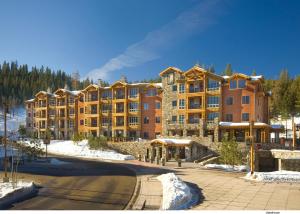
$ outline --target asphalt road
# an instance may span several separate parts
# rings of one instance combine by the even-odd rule
[[[106,162],[100,162],[88,161],[76,159],[60,157],[55,160],[53,164],[42,162],[27,163],[20,168],[20,173],[19,177],[28,180],[32,180],[36,183],[41,186],[37,195],[32,198],[12,205],[9,209],[20,210],[107,210],[121,210],[125,208],[132,196],[136,182],[136,176],[134,172],[125,167],[114,163]]]

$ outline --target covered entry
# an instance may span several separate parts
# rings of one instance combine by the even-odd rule
[[[165,158],[166,161],[176,160],[178,156],[178,158],[183,159],[187,161],[191,161],[197,159],[198,156],[201,152],[199,148],[199,147],[203,147],[202,146],[195,142],[191,140],[187,139],[156,139],[151,141],[151,144],[150,157],[153,160],[157,158]]]

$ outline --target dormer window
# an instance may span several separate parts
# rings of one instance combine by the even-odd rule
[[[237,80],[230,80],[230,89],[236,89],[237,87]]]
[[[246,86],[246,80],[242,79],[241,78],[238,82],[238,88],[245,88]]]

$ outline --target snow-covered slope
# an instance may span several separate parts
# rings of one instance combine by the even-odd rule
[[[157,179],[161,181],[163,189],[163,198],[162,207],[160,207],[164,210],[176,210],[189,208],[192,198],[192,194],[189,187],[179,178],[173,173],[166,173],[168,174],[163,174],[157,177]]]
[[[130,160],[134,159],[134,157],[130,155],[126,155],[115,152],[117,151],[109,150],[93,150],[89,148],[88,141],[86,140],[81,141],[76,144],[73,141],[69,140],[51,140],[50,144],[49,144],[47,149],[49,153],[50,153],[69,156],[76,157],[91,158],[95,158],[113,160]],[[45,150],[46,146],[43,144],[41,144],[41,147]],[[28,145],[30,145],[29,141],[25,141],[24,143]]]

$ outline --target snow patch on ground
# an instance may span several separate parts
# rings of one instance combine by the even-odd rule
[[[1,199],[5,198],[8,194],[16,191],[22,189],[29,188],[27,189],[33,188],[33,182],[19,181],[18,182],[15,188],[13,188],[13,186],[11,182],[4,182],[6,183],[1,182],[0,185],[0,201],[1,203]]]
[[[231,166],[233,165],[219,164],[206,164],[205,167],[208,168],[217,169],[221,169],[226,171],[230,171],[243,172],[249,171],[249,167],[245,165],[237,165]]]
[[[244,178],[248,180],[258,181],[267,182],[300,182],[300,172],[293,171],[289,171],[281,170],[283,171],[264,172],[255,172],[253,173],[255,174],[251,175],[250,171]]]
[[[173,210],[186,209],[190,206],[192,198],[192,194],[189,187],[179,178],[173,173],[166,173],[168,174],[163,174],[157,177],[157,179],[161,181],[163,189],[163,198],[162,207],[160,207],[164,210]]]
[[[63,155],[75,157],[91,158],[95,158],[111,160],[133,160],[134,156],[121,154],[115,151],[111,150],[94,150],[90,149],[88,144],[88,140],[84,140],[79,142],[75,144],[73,141],[69,140],[51,140],[49,146],[48,144],[47,149],[49,153]],[[23,141],[26,145],[33,146],[30,142],[31,141]],[[46,145],[44,145],[41,141],[40,147],[45,150],[46,149]]]

